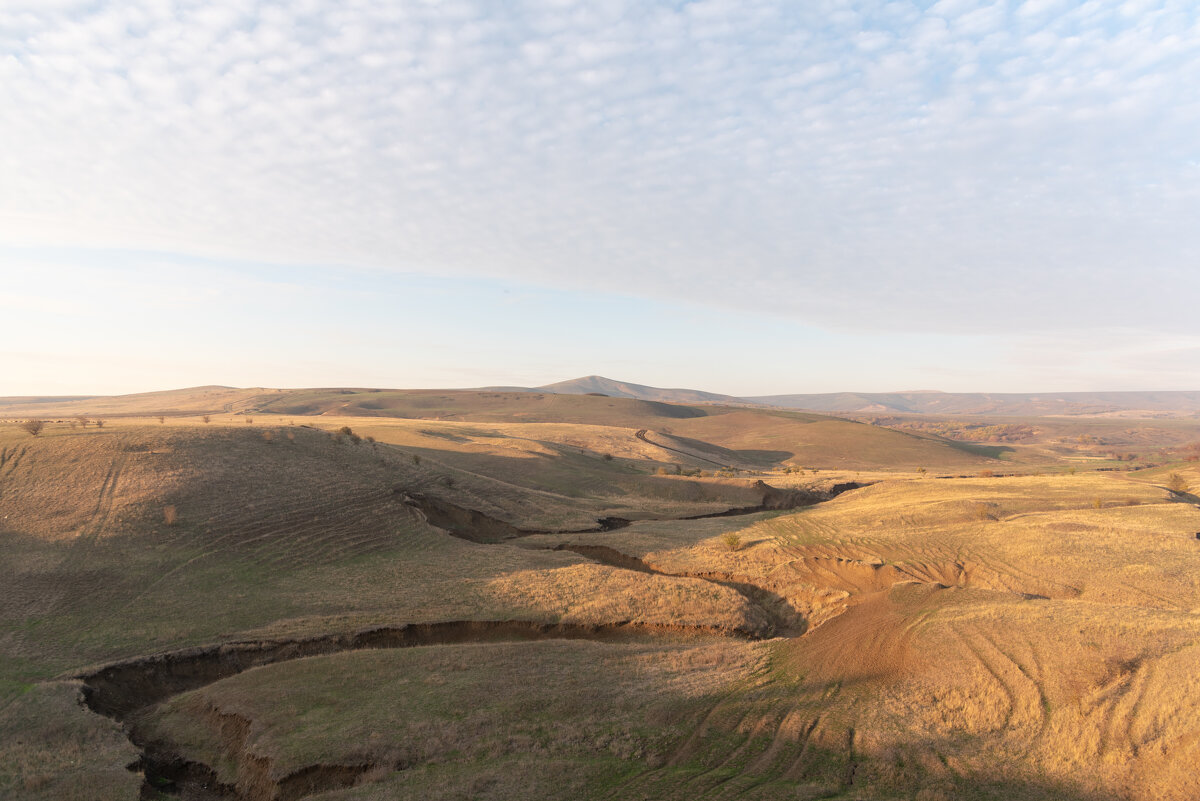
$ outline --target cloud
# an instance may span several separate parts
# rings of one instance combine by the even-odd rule
[[[440,275],[487,275],[584,290],[596,289],[775,313],[829,326],[957,332],[1086,327],[1134,316],[1165,331],[1191,327],[1191,298],[1200,287],[1200,176],[1195,131],[1200,129],[1200,13],[1193,4],[1097,2],[1079,5],[1030,0],[1014,10],[973,0],[943,0],[925,11],[908,4],[740,2],[495,4],[462,0],[377,6],[326,3],[98,2],[5,3],[0,27],[0,244],[161,249],[240,259],[363,266]]]

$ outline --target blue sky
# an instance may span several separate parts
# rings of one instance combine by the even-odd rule
[[[1200,336],[1194,311],[1200,273],[1200,15],[1194,2],[670,2],[225,2],[9,0],[0,14],[0,394],[136,391],[195,384],[441,386],[537,384],[588,373],[738,394],[929,388],[996,391],[1200,388]]]

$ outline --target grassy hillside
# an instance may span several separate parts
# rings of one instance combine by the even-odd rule
[[[248,408],[200,419],[114,417],[102,428],[53,422],[36,438],[15,425],[0,426],[0,795],[17,798],[125,800],[208,783],[243,798],[656,798],[1191,799],[1197,790],[1192,773],[1200,640],[1200,500],[1170,478],[1200,487],[1196,462],[1137,471],[934,479],[937,462],[973,476],[996,460],[940,438],[807,414],[668,405],[586,396],[515,400],[500,393],[465,393],[445,401],[459,419],[438,421],[439,407],[425,406],[422,417],[275,414]],[[877,482],[808,508],[761,510],[761,477],[774,486],[828,485],[859,473]],[[142,677],[120,691],[148,698],[117,723],[94,712],[103,664]],[[439,397],[407,392],[391,411]],[[791,464],[828,466],[818,475],[782,471]],[[399,634],[420,623],[431,632],[406,641]],[[541,407],[552,420],[523,418]]]

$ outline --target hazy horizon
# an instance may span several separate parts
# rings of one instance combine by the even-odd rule
[[[587,378],[601,378],[624,384],[635,384],[653,389],[698,391],[744,399],[808,394],[887,395],[944,394],[950,395],[973,394],[994,396],[1007,395],[1081,395],[1126,393],[1137,394],[1174,393],[1196,393],[1199,389],[1168,390],[1151,388],[1116,390],[1056,390],[1050,389],[1015,391],[968,390],[953,392],[934,388],[916,389],[861,389],[849,388],[824,392],[812,392],[785,390],[757,393],[740,393],[717,390],[707,386],[678,386],[591,374],[528,384],[502,383],[453,386],[389,386],[354,383],[337,384],[319,383],[309,385],[279,386],[260,384],[238,385],[215,383],[206,383],[132,390],[128,392],[12,393],[0,397],[46,397],[79,398],[145,394],[212,387],[224,389],[252,389],[257,388],[288,391],[326,388],[335,389],[346,388],[415,391],[423,390],[450,391],[494,390],[508,388],[519,390],[538,390],[557,383]]]
[[[481,3],[464,0],[355,8],[320,1],[293,8],[262,2],[18,2],[0,8],[0,327],[0,395],[123,393],[199,385],[442,387],[546,383],[594,373],[655,386],[749,395],[927,388],[947,392],[1187,391],[1200,373],[1200,333],[1194,323],[1200,259],[1200,7],[1183,2],[818,2]]]

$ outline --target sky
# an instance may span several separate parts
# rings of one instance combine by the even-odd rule
[[[587,374],[742,395],[853,390],[1042,391],[1200,388],[1200,5],[1192,1],[863,2],[759,0],[431,2],[0,0],[0,395],[123,393],[197,385],[430,387],[541,384]]]

